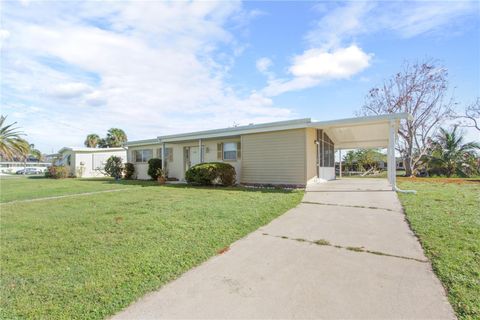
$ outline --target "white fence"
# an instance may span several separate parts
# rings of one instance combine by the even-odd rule
[[[24,169],[25,167],[30,168],[38,168],[45,172],[47,169],[47,167],[51,165],[51,163],[39,162],[6,162],[2,161],[1,163],[0,161],[0,172],[5,173],[9,173],[13,174],[17,172],[16,171]]]

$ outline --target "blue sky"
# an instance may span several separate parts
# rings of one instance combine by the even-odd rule
[[[28,139],[44,152],[49,153],[63,146],[79,146],[89,132],[103,135],[111,127],[123,128],[131,140],[151,138],[158,135],[304,117],[323,120],[353,116],[360,107],[368,90],[400,70],[403,62],[434,58],[449,69],[450,86],[461,108],[480,95],[480,2],[443,1],[401,2],[159,2],[10,2],[2,2],[1,51],[1,109],[10,121],[17,121],[28,135]]]

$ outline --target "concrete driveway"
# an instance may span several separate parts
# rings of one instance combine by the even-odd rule
[[[343,179],[331,182],[309,186],[302,204],[232,245],[229,251],[213,258],[157,291],[147,295],[112,318],[119,319],[197,318],[286,318],[441,319],[451,319],[455,317],[441,284],[434,274],[416,238],[410,229],[401,210],[401,206],[395,193],[390,191],[385,179]]]

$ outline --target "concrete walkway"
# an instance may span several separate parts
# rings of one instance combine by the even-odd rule
[[[303,203],[270,223],[233,244],[228,252],[213,258],[157,291],[147,295],[112,318],[119,319],[200,318],[331,318],[396,319],[451,319],[455,317],[442,286],[434,274],[417,240],[406,223],[396,194],[390,191],[386,181],[381,179],[344,179],[308,187]]]

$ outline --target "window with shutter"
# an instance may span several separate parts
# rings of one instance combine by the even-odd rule
[[[236,160],[237,158],[237,143],[233,142],[223,143],[223,160]]]

